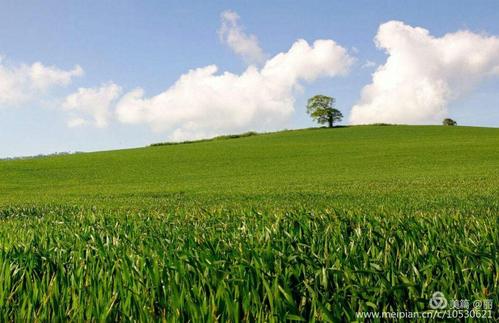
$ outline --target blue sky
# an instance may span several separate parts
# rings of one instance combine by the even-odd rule
[[[179,117],[175,123],[164,128],[158,122],[171,122],[167,104],[155,122],[157,111],[163,108],[161,99],[152,98],[170,88],[181,76],[192,69],[216,65],[218,74],[228,71],[236,75],[244,73],[249,64],[220,36],[221,14],[228,10],[238,14],[237,28],[249,37],[253,35],[268,59],[279,53],[286,53],[298,39],[305,39],[310,45],[317,39],[333,40],[352,60],[346,73],[332,72],[337,66],[333,61],[329,71],[318,71],[314,81],[299,80],[291,90],[294,110],[276,114],[272,112],[265,120],[276,121],[276,126],[264,126],[258,130],[308,127],[314,125],[305,113],[304,104],[310,95],[321,93],[334,96],[347,124],[351,107],[361,102],[361,88],[371,83],[376,67],[385,64],[388,56],[385,51],[376,47],[374,40],[380,25],[393,20],[402,21],[404,26],[387,26],[386,34],[409,35],[414,31],[405,26],[425,28],[435,38],[464,29],[482,37],[499,36],[499,1],[261,1],[118,1],[1,1],[0,6],[0,53],[4,66],[17,71],[22,64],[29,66],[37,62],[58,69],[58,73],[73,71],[78,64],[85,74],[73,73],[69,82],[59,78],[47,91],[35,93],[22,103],[0,103],[0,157],[27,155],[60,151],[90,151],[133,147],[176,138],[210,135],[213,123],[204,124],[198,119],[191,122],[187,116]],[[486,58],[491,63],[471,76],[481,78],[456,99],[446,99],[444,115],[455,118],[462,125],[499,126],[499,77],[480,76],[495,63],[498,56],[494,42]],[[98,88],[112,82],[121,91],[114,97],[105,126],[87,124],[68,128],[69,108],[60,108],[66,98],[81,88]],[[137,87],[145,92],[140,97],[150,109],[147,118],[126,116],[114,118],[117,101]],[[250,121],[234,119],[238,127],[217,123],[212,133],[249,130],[264,121],[254,114],[271,112],[254,108]],[[384,102],[382,92],[379,99],[366,98],[359,112]],[[432,123],[426,117],[415,113],[415,123]],[[199,109],[209,109],[210,105],[198,97]],[[122,105],[122,111],[132,107],[138,100]],[[212,114],[217,117],[226,110],[217,111]],[[184,97],[175,102],[191,102]],[[446,66],[444,75],[452,74]],[[285,120],[277,120],[282,115]]]

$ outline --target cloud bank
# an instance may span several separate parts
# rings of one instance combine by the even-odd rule
[[[242,56],[249,65],[241,74],[221,71],[215,64],[193,69],[181,75],[175,83],[159,94],[147,97],[142,87],[123,93],[122,88],[111,81],[96,87],[82,88],[62,99],[60,109],[68,115],[68,127],[88,125],[106,128],[112,119],[128,124],[143,124],[151,127],[154,131],[168,134],[171,140],[191,139],[250,130],[266,130],[279,129],[286,125],[294,111],[295,94],[307,83],[322,77],[333,77],[346,74],[355,60],[347,50],[332,40],[318,40],[310,44],[304,40],[297,40],[288,50],[269,58],[260,47],[256,36],[245,33],[236,12],[226,11],[221,14],[220,37],[235,53]],[[351,109],[350,124],[364,124],[380,122],[393,123],[436,123],[448,115],[448,107],[451,102],[470,92],[485,78],[499,75],[499,37],[465,31],[449,33],[437,38],[425,29],[407,25],[399,21],[391,21],[380,25],[375,40],[376,46],[387,53],[387,62],[379,66],[368,60],[360,68],[377,68],[372,77],[372,82],[363,88],[358,103]],[[75,77],[83,75],[83,69],[78,65],[69,71],[40,63],[14,65],[8,64],[0,57],[0,107],[18,106],[41,99],[52,89],[69,85]]]
[[[156,131],[169,131],[173,140],[197,138],[223,133],[244,131],[250,129],[274,129],[282,125],[293,113],[294,93],[300,86],[302,81],[310,82],[322,76],[331,77],[346,74],[354,59],[348,55],[347,51],[332,40],[317,40],[311,45],[304,40],[297,40],[287,52],[278,54],[266,61],[261,69],[251,65],[240,75],[228,72],[218,73],[218,66],[212,65],[191,70],[184,74],[167,90],[153,97],[146,98],[142,89],[138,88],[124,95],[117,104],[116,115],[121,122],[131,124],[148,124]]]
[[[71,116],[68,122],[68,127],[75,127],[90,124],[99,127],[106,127],[108,124],[108,120],[111,115],[110,109],[113,103],[120,95],[122,91],[121,87],[111,82],[110,83],[106,83],[97,88],[80,88],[74,93],[66,97],[62,105],[63,109],[69,112]]]
[[[363,88],[360,100],[352,109],[349,121],[354,124],[363,124],[379,122],[396,123],[429,123],[440,122],[443,117],[447,116],[449,103],[472,90],[481,80],[492,75],[499,75],[499,38],[466,31],[449,33],[440,38],[432,36],[428,30],[418,27],[412,27],[399,21],[391,21],[381,25],[375,39],[377,47],[386,51],[388,57],[384,65],[380,66],[372,76],[372,83]]]
[[[0,56],[0,108],[6,106],[17,106],[38,98],[54,87],[66,86],[71,83],[73,78],[83,75],[83,70],[78,64],[71,70],[63,70],[53,66],[46,66],[39,62],[34,63],[30,65],[23,64],[19,65],[8,65]]]
[[[239,55],[249,64],[261,64],[265,62],[266,56],[258,43],[257,37],[254,35],[248,35],[244,32],[242,27],[239,23],[240,17],[235,11],[228,10],[221,13],[221,27],[219,30],[219,35],[222,42],[227,44],[235,53]]]

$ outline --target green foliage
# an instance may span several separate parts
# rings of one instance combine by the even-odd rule
[[[320,124],[328,124],[329,127],[333,127],[334,123],[342,120],[343,116],[340,111],[334,108],[335,99],[334,98],[322,95],[316,95],[308,100],[307,105],[307,112],[312,118],[314,120]]]
[[[234,139],[240,138],[254,136],[258,135],[258,133],[253,131],[248,131],[250,132],[243,132],[245,133],[226,135],[218,136],[213,139],[217,140]]]
[[[457,124],[458,123],[454,120],[449,118],[445,118],[442,123],[443,123],[444,126],[456,126]]]
[[[496,214],[489,209],[476,214],[453,210],[434,212],[423,210],[413,217],[402,213],[391,203],[387,209],[295,209],[286,212],[214,209],[209,211],[142,211],[135,214],[77,208],[11,208],[2,212],[0,266],[0,316],[3,321],[102,321],[148,321],[157,320],[180,321],[284,321],[291,318],[308,321],[354,321],[356,311],[369,311],[372,302],[379,311],[423,311],[428,309],[428,300],[436,290],[457,298],[497,298],[497,246],[499,242],[499,227]]]
[[[371,124],[368,125],[372,126],[395,126],[398,124],[383,123],[375,123]]]
[[[253,131],[252,131],[241,133],[239,134],[223,135],[207,139],[191,140],[179,142],[167,142],[155,143],[150,145],[151,147],[172,145],[185,144],[198,143],[216,140],[236,139],[239,138],[254,136],[258,135],[258,133]]]
[[[0,321],[241,321],[356,321],[356,311],[422,311],[428,309],[428,301],[434,291],[441,291],[451,299],[493,299],[497,307],[499,285],[497,249],[499,245],[499,175],[497,171],[499,130],[467,127],[413,126],[382,127],[365,126],[338,128],[336,132],[325,129],[292,131],[227,140],[216,140],[190,145],[177,145],[13,161],[0,161]]]

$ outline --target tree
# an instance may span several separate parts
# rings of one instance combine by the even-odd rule
[[[308,100],[307,105],[307,111],[313,120],[321,124],[328,124],[329,127],[333,127],[334,123],[342,120],[343,116],[341,112],[334,107],[335,102],[335,98],[322,95],[316,95]]]
[[[458,123],[454,120],[449,118],[445,118],[443,121],[443,125],[446,126],[456,126],[457,124]]]

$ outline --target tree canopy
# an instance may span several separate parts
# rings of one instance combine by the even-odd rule
[[[445,118],[443,121],[443,125],[448,126],[453,126],[457,125],[457,122],[454,120],[449,118]]]
[[[312,119],[320,124],[328,124],[329,127],[333,127],[335,122],[341,121],[343,117],[342,113],[334,107],[335,103],[335,98],[323,95],[315,95],[308,100],[307,105],[307,112],[311,117]]]

